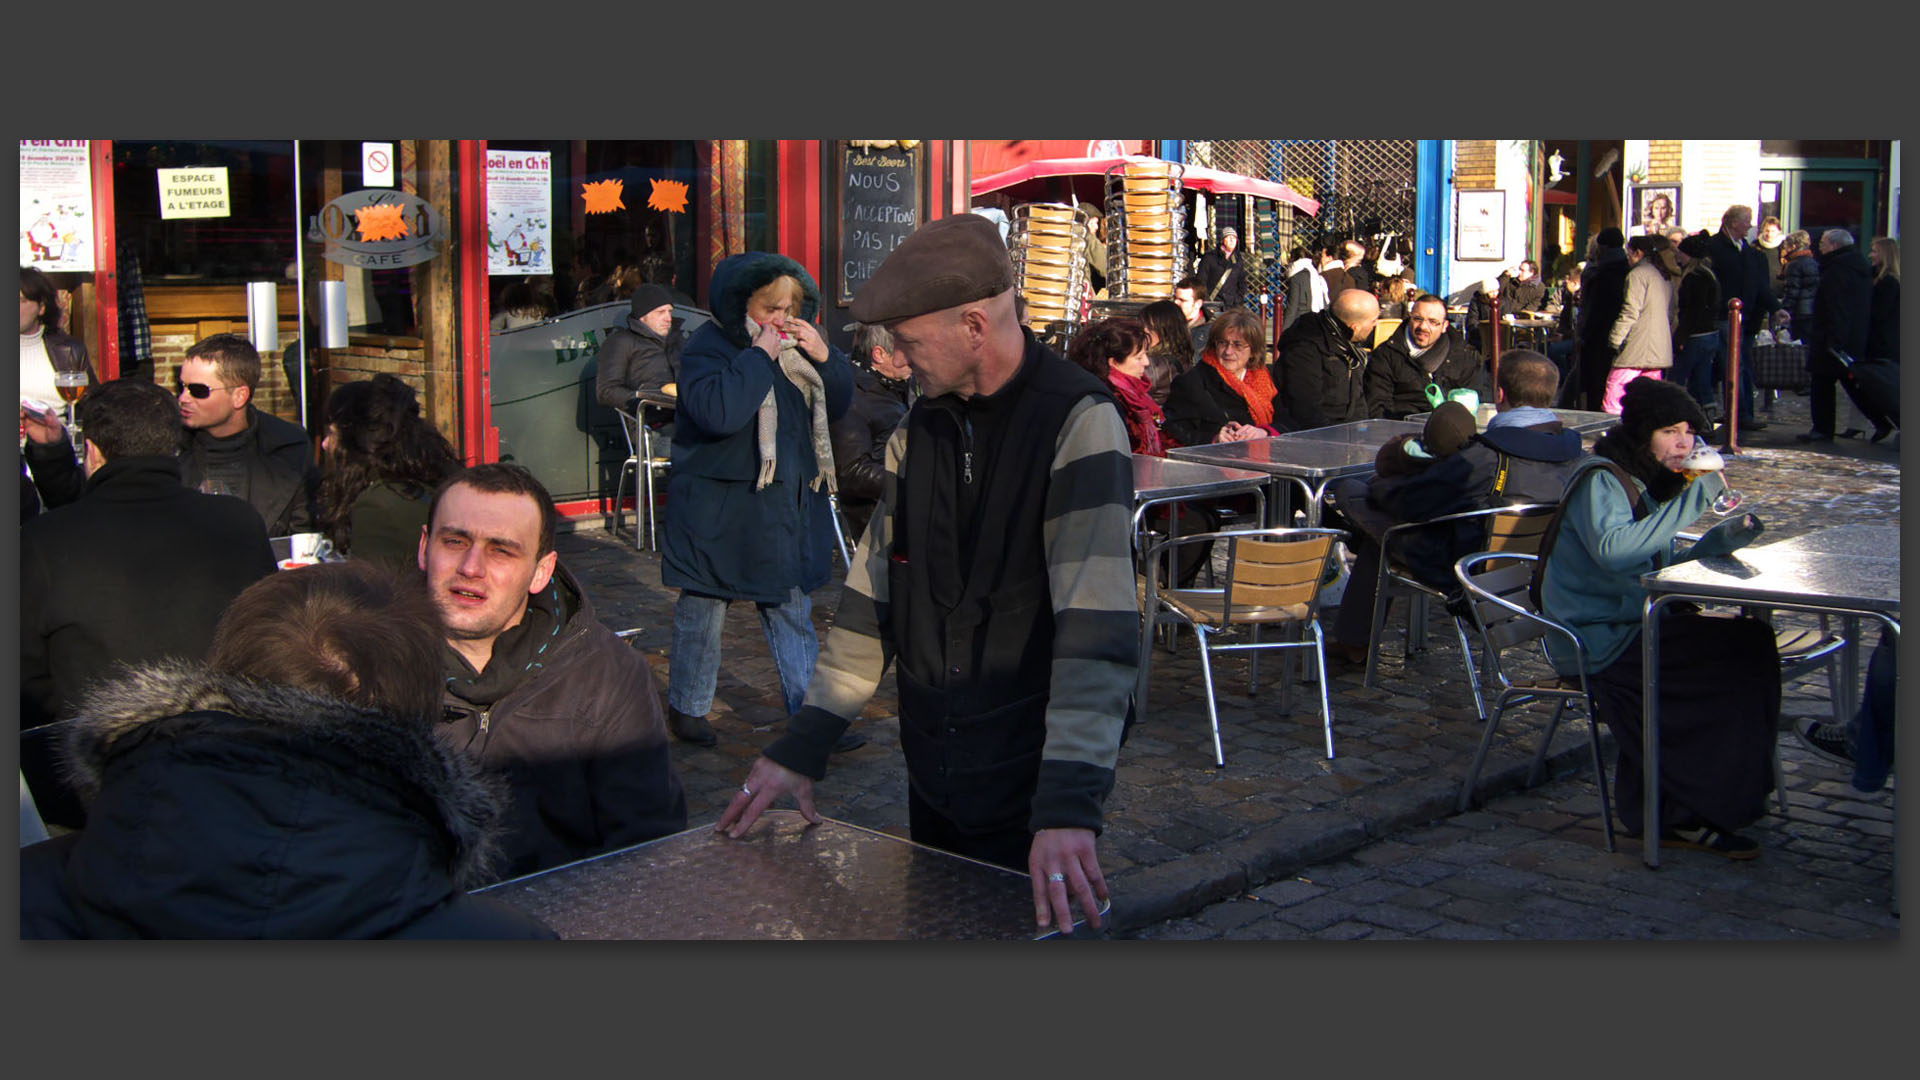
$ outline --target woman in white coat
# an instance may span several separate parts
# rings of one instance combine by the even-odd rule
[[[1677,325],[1676,280],[1680,272],[1669,240],[1663,236],[1635,236],[1627,242],[1629,266],[1624,304],[1608,336],[1616,353],[1602,403],[1606,412],[1620,413],[1623,389],[1629,381],[1644,376],[1660,379],[1673,363],[1673,335]]]

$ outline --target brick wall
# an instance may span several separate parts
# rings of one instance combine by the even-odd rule
[[[1497,142],[1493,140],[1474,140],[1455,142],[1454,166],[1455,188],[1462,190],[1488,190],[1496,188]]]
[[[1681,182],[1683,140],[1650,140],[1648,159],[1648,183],[1653,184]]]

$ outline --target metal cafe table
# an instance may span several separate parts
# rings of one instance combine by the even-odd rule
[[[1657,676],[1659,655],[1659,615],[1668,604],[1683,600],[1724,604],[1729,603],[1878,620],[1898,635],[1900,603],[1899,527],[1850,525],[1824,528],[1797,538],[1746,548],[1729,555],[1686,561],[1641,577],[1648,594],[1643,609],[1643,773],[1645,782],[1643,860],[1648,867],[1659,866],[1659,761]],[[1858,663],[1856,654],[1847,664],[1846,684],[1850,687]],[[1849,647],[1853,649],[1857,635],[1849,632]]]
[[[1264,473],[1167,458],[1135,455],[1132,460],[1134,496],[1133,526],[1136,547],[1140,546],[1146,513],[1152,506],[1198,499],[1210,499],[1249,493],[1256,499],[1258,520],[1265,520],[1265,487],[1270,478]]]
[[[1329,483],[1339,478],[1371,474],[1379,447],[1396,434],[1420,432],[1421,425],[1405,421],[1372,420],[1352,422],[1262,439],[1169,449],[1169,458],[1229,468],[1262,472],[1271,478],[1272,494],[1267,505],[1277,509],[1280,483],[1288,481],[1298,486],[1306,496],[1306,526],[1319,526],[1322,500]]]
[[[475,894],[507,902],[541,919],[564,939],[603,940],[881,939],[1014,940],[1056,936],[1037,932],[1030,879],[1025,875],[830,818],[812,827],[794,810],[769,810],[743,838],[731,839],[708,825],[476,890]]]

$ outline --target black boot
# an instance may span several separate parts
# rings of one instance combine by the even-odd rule
[[[696,717],[681,712],[669,705],[667,711],[668,726],[675,737],[685,742],[702,747],[711,747],[717,745],[718,736],[704,716]]]

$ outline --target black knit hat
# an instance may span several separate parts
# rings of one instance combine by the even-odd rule
[[[1678,384],[1654,378],[1640,377],[1627,382],[1622,399],[1621,427],[1632,445],[1645,445],[1656,430],[1683,422],[1688,423],[1695,433],[1704,435],[1710,431],[1712,426],[1698,403]]]
[[[1710,236],[1703,230],[1697,233],[1691,234],[1681,240],[1678,245],[1679,251],[1692,259],[1697,259],[1710,256]]]
[[[635,318],[642,317],[663,305],[672,305],[674,301],[671,292],[661,285],[649,283],[637,287],[631,298],[630,312]]]

